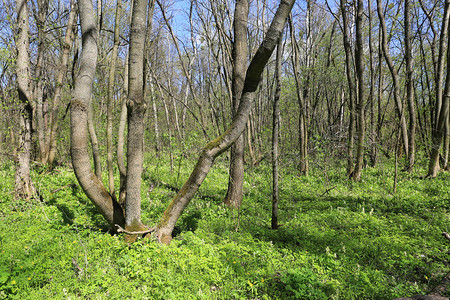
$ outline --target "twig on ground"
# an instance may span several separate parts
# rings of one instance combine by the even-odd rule
[[[117,232],[120,233],[125,233],[131,235],[138,235],[151,233],[151,232],[155,231],[156,228],[154,227],[152,227],[145,231],[128,231],[122,228],[120,225],[116,224],[115,225],[117,228]]]

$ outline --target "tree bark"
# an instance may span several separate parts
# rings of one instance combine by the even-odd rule
[[[112,198],[99,179],[93,172],[90,166],[90,162],[88,146],[88,127],[87,123],[89,106],[95,74],[97,61],[97,31],[95,25],[95,20],[92,1],[88,0],[80,0],[78,1],[82,35],[82,49],[83,53],[80,62],[80,68],[76,78],[70,107],[71,121],[70,125],[71,131],[71,150],[72,162],[76,177],[84,192],[95,205],[113,229],[115,230],[114,223],[123,227],[125,223],[125,217],[121,206]]]
[[[409,150],[407,171],[412,173],[415,162],[415,142],[416,120],[416,116],[414,98],[413,75],[413,68],[412,45],[411,24],[411,19],[410,15],[411,13],[410,0],[405,0],[405,14],[404,18],[405,36],[405,51],[406,73],[406,95],[409,112]]]
[[[297,101],[299,105],[299,147],[300,161],[299,168],[300,174],[305,175],[309,174],[308,173],[307,142],[308,138],[307,122],[306,115],[306,102],[303,96],[302,86],[300,76],[300,66],[299,49],[298,44],[295,37],[295,30],[292,22],[292,18],[290,16],[289,20],[289,24],[291,36],[292,52],[292,62],[296,87]]]
[[[440,169],[439,162],[439,151],[443,141],[442,141],[444,136],[446,132],[446,127],[448,122],[450,90],[450,47],[447,47],[447,73],[444,92],[440,105],[439,110],[436,106],[436,125],[432,131],[432,147],[428,170],[428,177],[435,178]],[[450,0],[446,0],[445,5],[444,16],[441,35],[441,40],[443,37],[447,38],[447,44],[450,40],[450,35],[443,30],[448,28],[450,12]],[[439,65],[443,64],[443,60],[439,59]],[[440,42],[442,48],[444,43]]]
[[[278,229],[278,214],[279,192],[279,186],[278,182],[279,176],[279,170],[278,172],[279,165],[278,161],[279,153],[279,144],[280,126],[279,122],[280,118],[280,107],[279,103],[281,94],[281,67],[283,50],[282,47],[282,33],[277,46],[276,61],[275,73],[276,81],[276,88],[273,105],[273,118],[272,122],[273,126],[272,137],[272,175],[273,179],[272,190],[272,210],[271,229]]]
[[[71,47],[73,43],[74,35],[74,30],[73,26],[75,22],[76,14],[76,5],[74,0],[71,0],[69,17],[65,35],[64,46],[59,71],[56,79],[55,90],[53,100],[49,126],[50,130],[48,145],[49,148],[47,162],[51,170],[52,169],[56,155],[57,142],[56,141],[59,128],[58,117],[59,107],[59,103],[61,96],[61,91],[63,83],[64,78],[67,70],[68,60],[70,52]]]
[[[340,5],[343,21],[343,41],[345,53],[345,60],[347,80],[349,88],[349,125],[347,147],[347,174],[350,175],[353,171],[353,156],[354,122],[354,95],[355,91],[352,73],[351,51],[350,40],[348,29],[349,28],[347,11],[344,0],[340,0]]]
[[[361,179],[361,175],[363,164],[365,129],[364,98],[364,56],[362,34],[363,0],[358,0],[356,10],[356,38],[355,61],[357,85],[356,104],[356,112],[358,120],[357,125],[357,148],[356,163],[352,175],[352,179],[358,181]]]
[[[35,192],[34,186],[31,180],[30,173],[31,141],[32,119],[31,92],[30,61],[29,50],[30,52],[29,32],[28,9],[27,0],[17,0],[16,4],[18,31],[16,42],[17,55],[17,59],[16,63],[17,67],[17,81],[19,100],[19,141],[16,152],[15,165],[16,165],[15,176],[15,197],[30,200]]]
[[[232,113],[233,118],[238,110],[240,97],[241,97],[244,84],[248,55],[247,27],[249,8],[248,0],[236,0],[234,22],[234,39],[232,55],[233,66],[232,89],[232,102],[233,106]],[[228,206],[238,209],[242,203],[243,191],[244,169],[244,151],[245,141],[243,133],[236,141],[231,148],[230,165],[230,169],[227,193],[223,202]]]
[[[115,76],[116,64],[118,53],[119,43],[121,8],[121,0],[117,0],[116,9],[115,21],[114,34],[114,42],[111,56],[108,82],[107,101],[107,160],[108,178],[109,192],[115,199],[114,175],[113,164],[113,140],[112,136],[113,126],[113,113],[114,91]]]
[[[141,214],[141,178],[143,166],[143,151],[145,127],[145,118],[146,106],[143,89],[144,85],[143,78],[144,54],[146,31],[146,23],[147,7],[148,1],[144,0],[134,0],[130,33],[129,62],[129,80],[127,108],[128,114],[127,164],[126,197],[126,201],[125,205],[126,209],[125,229],[129,231],[140,231],[145,230],[140,218]]]
[[[403,104],[400,95],[399,77],[392,60],[389,54],[388,45],[387,29],[383,12],[381,0],[377,0],[377,10],[380,22],[381,32],[382,30],[382,46],[383,54],[389,69],[392,76],[394,88],[394,98],[396,105],[397,114],[399,119],[402,137],[404,151],[409,158],[409,142],[408,133]]]
[[[253,58],[247,70],[243,91],[238,111],[228,129],[220,136],[208,143],[202,151],[196,165],[189,178],[171,202],[157,225],[156,233],[160,241],[167,244],[172,240],[172,232],[176,222],[183,211],[189,203],[208,173],[213,163],[215,158],[231,147],[231,146],[242,133],[245,128],[250,110],[260,81],[262,73],[277,43],[285,24],[286,19],[290,12],[295,1],[293,0],[282,0],[280,3],[271,25],[262,43]]]

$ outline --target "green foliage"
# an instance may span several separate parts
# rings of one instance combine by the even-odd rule
[[[270,166],[264,165],[247,171],[244,186],[244,202],[239,212],[228,210],[221,202],[226,192],[228,162],[219,161],[207,178],[198,193],[179,220],[173,241],[169,246],[162,245],[149,238],[141,238],[135,244],[125,245],[122,236],[109,235],[107,225],[78,185],[71,170],[60,168],[50,174],[37,169],[32,175],[43,201],[22,201],[13,199],[13,166],[6,164],[0,172],[0,299],[118,299],[122,298],[147,299],[386,299],[428,292],[448,271],[448,244],[440,235],[442,231],[449,231],[449,173],[444,173],[434,180],[422,179],[413,174],[400,173],[396,194],[392,194],[393,167],[388,163],[377,168],[365,168],[362,182],[353,182],[346,179],[344,170],[322,164],[320,168],[314,166],[309,177],[299,177],[289,162],[282,168],[280,192],[280,223],[284,225],[277,230],[270,230],[271,189]],[[142,188],[142,220],[149,225],[154,225],[193,166],[193,160],[184,157],[176,162],[173,175],[166,160],[147,157]]]

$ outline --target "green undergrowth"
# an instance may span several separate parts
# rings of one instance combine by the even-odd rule
[[[450,173],[442,173],[434,180],[420,178],[423,169],[411,174],[400,172],[395,195],[393,167],[388,164],[364,169],[361,183],[347,180],[342,168],[312,168],[310,176],[301,177],[290,164],[283,165],[280,182],[279,222],[282,226],[277,230],[270,230],[271,200],[271,167],[267,165],[249,168],[245,177],[243,205],[239,211],[230,211],[220,203],[227,190],[227,161],[218,161],[177,224],[173,241],[169,246],[159,244],[151,238],[142,238],[132,245],[125,245],[122,236],[109,234],[107,225],[80,188],[72,171],[62,167],[49,174],[42,168],[35,168],[33,178],[42,201],[13,200],[14,171],[11,165],[3,165],[0,174],[0,299],[384,299],[428,293],[449,270],[450,243],[441,236],[442,231],[450,231]],[[194,166],[194,160],[179,156],[174,162],[172,173],[168,161],[151,157],[146,158],[142,187],[142,221],[153,227]]]

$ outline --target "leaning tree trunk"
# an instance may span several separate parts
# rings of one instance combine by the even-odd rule
[[[244,84],[248,52],[247,27],[249,7],[248,0],[236,0],[234,20],[234,38],[232,58],[233,64],[232,92],[233,118],[237,112],[239,107],[239,102]],[[245,141],[243,133],[236,141],[231,148],[230,165],[230,170],[227,193],[225,197],[224,202],[228,207],[239,208],[241,204],[243,195],[244,165],[244,151]]]
[[[19,143],[17,149],[17,154],[15,160],[16,167],[15,176],[15,197],[30,200],[34,193],[34,187],[30,175],[31,139],[32,119],[31,92],[30,88],[31,84],[30,72],[29,41],[29,32],[28,11],[27,0],[17,0],[16,5],[17,13],[18,33],[16,41],[17,57],[17,80],[19,100],[20,100],[19,107]]]
[[[382,5],[381,0],[377,0],[377,10],[380,22],[380,25],[382,33],[382,48],[384,57],[389,69],[392,76],[394,89],[394,98],[396,105],[397,114],[399,118],[401,132],[405,154],[409,157],[409,142],[407,126],[406,121],[405,114],[402,101],[400,96],[400,92],[399,77],[397,71],[391,58],[389,54],[388,45],[388,41],[387,30],[384,15],[382,9]]]
[[[255,54],[247,70],[242,96],[240,100],[239,108],[229,128],[220,136],[208,143],[202,151],[196,165],[189,178],[177,194],[172,200],[156,227],[156,234],[160,241],[167,244],[172,240],[172,232],[176,222],[183,211],[189,203],[208,173],[216,157],[217,157],[231,147],[231,146],[244,131],[255,95],[261,78],[261,75],[277,43],[293,5],[296,0],[282,0],[280,3],[271,25],[262,43]]]
[[[90,165],[90,160],[88,142],[88,112],[95,75],[97,60],[97,34],[92,1],[88,0],[78,0],[82,37],[82,49],[83,53],[81,57],[79,71],[75,81],[75,85],[70,106],[71,120],[70,126],[71,130],[71,150],[72,162],[75,174],[84,192],[95,205],[107,221],[114,228],[115,223],[123,227],[125,223],[125,217],[121,206],[113,199],[97,176],[93,172]]]

